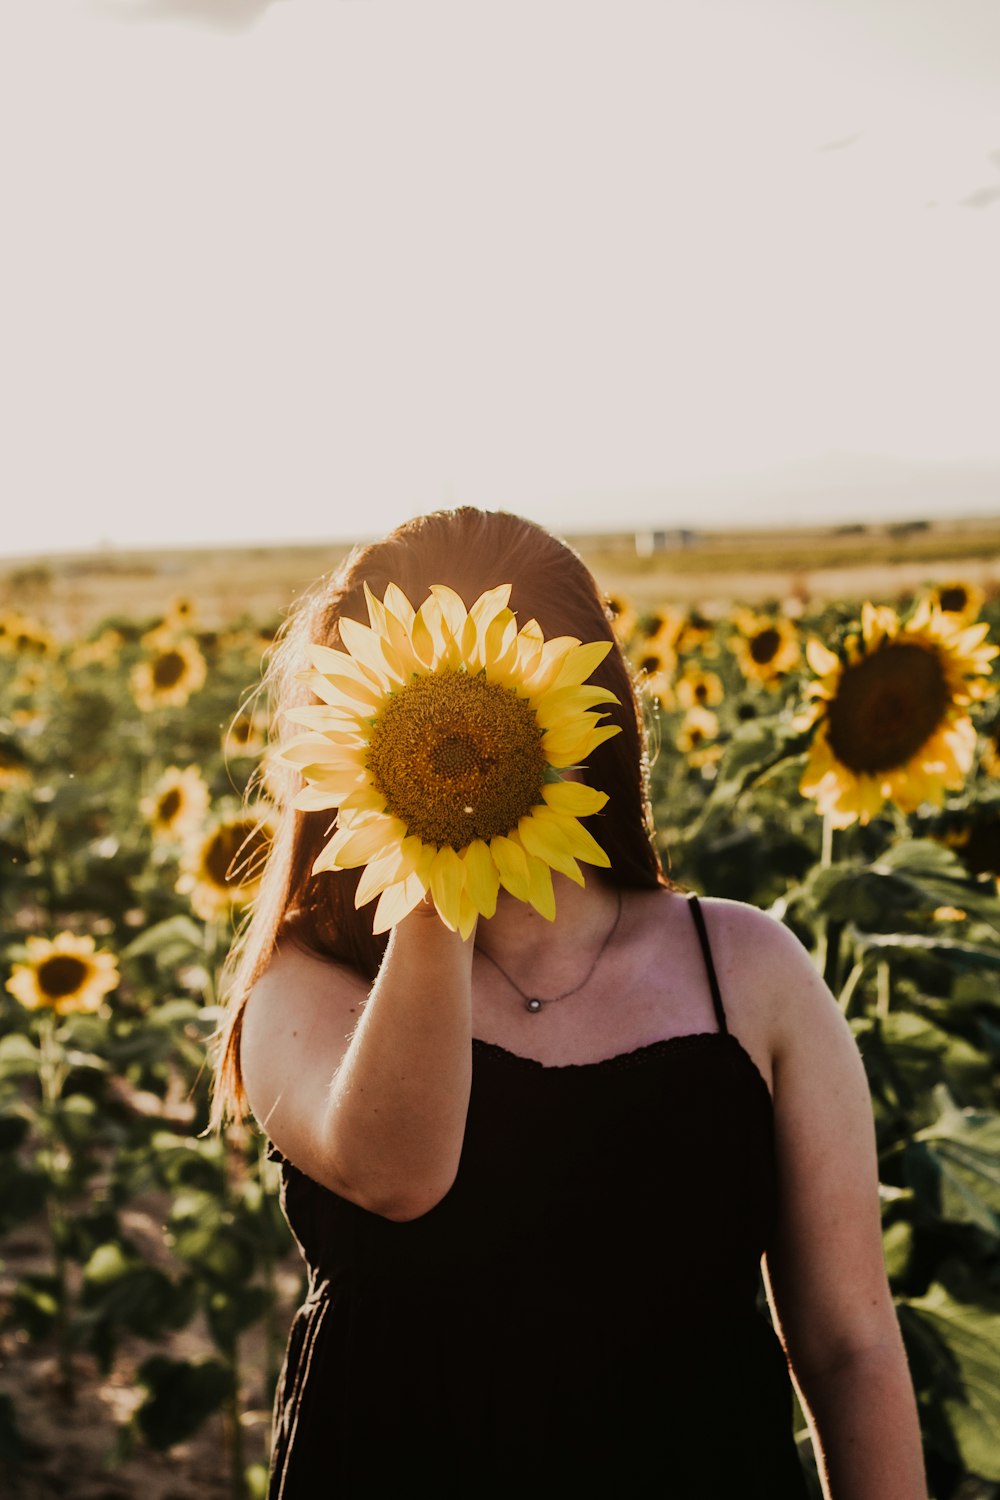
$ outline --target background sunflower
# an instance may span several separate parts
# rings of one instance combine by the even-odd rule
[[[149,654],[134,667],[130,677],[130,685],[137,705],[146,712],[163,707],[183,707],[194,693],[203,687],[207,674],[206,662],[194,637],[156,630],[143,639]]]
[[[59,1015],[98,1011],[105,995],[118,987],[120,977],[115,955],[97,948],[93,937],[63,931],[50,940],[30,935],[25,942],[26,958],[14,964],[11,975],[6,982],[6,989],[27,1009],[52,1010]]]
[[[196,914],[208,922],[229,916],[235,910],[249,904],[256,897],[267,852],[275,831],[274,816],[270,809],[260,806],[243,814],[220,814],[203,836],[189,843],[181,860],[181,872],[176,885],[177,892],[187,895]]]
[[[945,790],[961,788],[972,763],[977,738],[968,705],[986,692],[985,679],[999,648],[984,643],[988,624],[962,627],[924,601],[904,625],[891,607],[863,604],[861,635],[849,634],[839,656],[814,638],[807,644],[807,658],[818,679],[805,688],[811,703],[796,719],[797,728],[816,728],[800,789],[837,828],[859,820],[866,824],[888,798],[905,811],[915,811],[924,801],[941,806]]]

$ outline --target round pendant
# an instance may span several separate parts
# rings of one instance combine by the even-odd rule
[[[525,1007],[529,1012],[536,1013],[540,1011],[543,1003],[540,999],[534,998],[528,998],[525,1003]]]

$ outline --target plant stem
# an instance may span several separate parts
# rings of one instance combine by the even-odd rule
[[[49,1012],[39,1019],[40,1078],[43,1104],[42,1118],[46,1139],[45,1164],[51,1190],[46,1196],[46,1214],[53,1256],[53,1273],[56,1285],[56,1311],[54,1321],[58,1369],[57,1390],[67,1404],[75,1400],[75,1385],[69,1338],[69,1292],[66,1255],[67,1221],[62,1209],[62,1180],[63,1158],[57,1112],[64,1076],[55,1035],[56,1017]]]
[[[831,815],[827,812],[823,817],[821,847],[821,868],[829,868],[832,864],[833,840],[833,824]]]
[[[876,1013],[881,1019],[888,1016],[891,1004],[891,972],[889,962],[881,958],[877,963],[876,972],[877,985],[876,1004]]]
[[[850,1012],[853,997],[864,974],[866,966],[864,959],[859,959],[853,966],[839,995],[839,1004],[842,1012],[846,1017]]]
[[[829,919],[824,917],[821,922],[817,945],[815,962],[819,972],[825,979],[829,963],[830,927]],[[820,868],[829,869],[832,863],[833,829],[832,821],[829,813],[824,813],[822,825]]]

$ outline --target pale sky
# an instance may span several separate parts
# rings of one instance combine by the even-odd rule
[[[516,509],[563,530],[838,517],[1000,510],[1000,5],[992,0],[211,0],[0,0],[0,410],[0,552],[376,534],[415,511],[463,502]]]

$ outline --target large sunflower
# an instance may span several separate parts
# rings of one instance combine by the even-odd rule
[[[61,1015],[98,1011],[105,995],[117,987],[120,978],[115,955],[96,949],[93,937],[61,932],[51,941],[35,936],[26,939],[27,960],[14,966],[5,987],[21,1004],[30,1009],[50,1009]]]
[[[811,702],[795,719],[796,728],[816,728],[801,789],[838,828],[859,820],[866,824],[888,798],[909,813],[925,801],[941,805],[945,790],[960,788],[972,764],[977,739],[968,706],[990,690],[985,680],[999,648],[984,643],[987,623],[962,627],[924,601],[905,624],[890,607],[863,604],[861,634],[847,637],[840,657],[813,638],[806,647],[807,660],[818,678],[804,689]]]
[[[298,768],[308,784],[294,800],[299,809],[338,808],[337,829],[315,862],[314,872],[365,866],[355,897],[358,908],[378,896],[373,931],[384,932],[410,912],[428,891],[445,925],[468,937],[478,916],[493,916],[500,885],[551,920],[555,912],[552,869],[584,884],[577,860],[607,867],[608,856],[577,820],[601,809],[607,795],[561,775],[620,729],[600,724],[595,705],[617,701],[611,691],[584,683],[611,648],[609,640],[585,644],[570,636],[546,640],[534,619],[517,629],[508,583],[483,593],[469,609],[451,588],[436,584],[417,611],[396,584],[388,587],[381,602],[365,587],[370,626],[345,618],[339,624],[343,651],[313,646],[312,668],[301,676],[323,703],[290,711],[290,719],[312,731],[284,746],[279,759]]]

